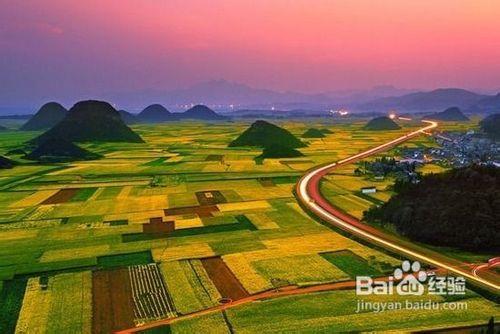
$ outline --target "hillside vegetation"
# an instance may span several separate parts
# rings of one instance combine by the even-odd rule
[[[299,157],[304,155],[299,151],[293,148],[281,146],[279,145],[271,145],[273,146],[266,147],[264,148],[262,153],[258,158],[286,158]]]
[[[326,137],[325,133],[321,130],[314,128],[310,128],[302,134],[302,138],[322,138]]]
[[[393,225],[399,233],[413,240],[439,246],[449,246],[472,250],[499,250],[500,230],[500,169],[492,167],[475,166],[466,168],[452,170],[441,174],[430,174],[423,177],[419,184],[406,184],[400,188],[400,192],[380,207],[371,209],[365,213],[365,219],[369,221]]]
[[[93,160],[101,157],[99,154],[93,153],[65,140],[57,139],[49,139],[42,142],[30,153],[26,155],[26,159],[48,162],[61,162],[85,160]]]
[[[490,137],[497,140],[500,140],[500,113],[498,113],[489,116],[480,121],[480,126],[483,132],[484,132]]]

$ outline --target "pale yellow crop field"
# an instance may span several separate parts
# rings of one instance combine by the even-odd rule
[[[159,262],[186,259],[200,258],[214,256],[215,254],[211,248],[207,243],[196,243],[194,242],[189,244],[180,246],[155,248],[151,250],[154,261],[161,261]]]
[[[266,279],[259,274],[252,265],[251,258],[252,257],[239,253],[222,256],[223,260],[235,275],[245,289],[250,293],[255,293],[270,289],[273,287],[269,280]]]
[[[75,248],[69,248],[58,250],[49,250],[44,252],[40,259],[40,262],[47,262],[60,261],[72,259],[85,258],[94,257],[107,254],[110,249],[110,245],[99,245],[97,246],[90,246]]]
[[[170,261],[160,263],[160,268],[168,290],[175,304],[177,312],[181,314],[186,314],[210,307],[216,305],[218,301],[217,296],[213,291],[217,291],[211,281],[207,281],[210,286],[202,286],[198,277],[190,261]],[[207,293],[207,291],[212,291],[212,293]],[[204,283],[207,284],[206,280]]]
[[[284,281],[293,284],[319,284],[328,282],[332,282],[344,280],[348,280],[349,276],[333,265],[329,262],[318,255],[308,255],[286,256],[277,258],[255,261],[252,264],[253,268],[264,277],[266,277],[269,281],[276,280]]]

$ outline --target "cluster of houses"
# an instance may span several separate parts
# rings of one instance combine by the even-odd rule
[[[375,180],[382,180],[386,175],[390,174],[397,179],[414,183],[419,183],[419,173],[415,171],[417,167],[426,163],[436,163],[448,167],[458,168],[474,164],[478,164],[493,165],[500,168],[500,143],[478,134],[473,131],[466,132],[450,132],[436,133],[433,137],[439,146],[431,148],[426,147],[404,148],[400,150],[401,158],[399,159],[383,157],[370,162],[366,162],[362,164],[355,170],[355,174],[371,174]],[[376,192],[376,187],[364,187],[359,190],[365,194]]]
[[[452,132],[435,134],[434,138],[440,147],[430,148],[416,148],[403,150],[403,159],[399,162],[407,162],[422,163],[433,162],[442,164],[451,167],[461,167],[473,164],[488,164],[500,166],[500,143],[488,138],[474,133],[474,131],[469,131],[465,133]]]

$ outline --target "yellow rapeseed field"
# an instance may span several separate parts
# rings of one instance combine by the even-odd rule
[[[41,190],[34,193],[10,205],[10,207],[14,208],[23,207],[29,207],[34,206],[39,204],[59,191],[59,189],[53,189],[49,190]]]
[[[245,289],[251,294],[270,289],[272,286],[270,282],[258,274],[250,262],[251,258],[240,253],[236,253],[223,256],[223,260],[235,275]]]
[[[39,262],[48,262],[61,261],[65,260],[87,258],[94,257],[103,255],[107,254],[110,250],[110,246],[106,244],[106,245],[89,246],[77,248],[69,248],[45,251],[41,257]]]
[[[218,204],[217,206],[221,212],[236,211],[254,210],[261,209],[265,209],[270,208],[270,204],[266,201],[262,200],[258,201],[252,201],[240,202],[228,203]]]
[[[45,291],[41,289],[39,283],[39,277],[29,278],[19,318],[16,328],[16,333],[20,334],[43,333],[80,333],[84,334],[91,333],[92,301],[91,286],[92,282],[90,270],[83,272],[79,272],[62,274],[50,277],[48,283],[48,287]]]
[[[170,247],[169,246],[165,247],[157,248],[152,249],[152,256],[155,261],[168,261],[185,259],[200,258],[216,255],[207,243],[191,243],[186,245]]]
[[[16,334],[46,333],[47,329],[49,314],[52,302],[52,293],[48,290],[41,290],[38,277],[33,277],[28,280],[23,301],[16,328]]]

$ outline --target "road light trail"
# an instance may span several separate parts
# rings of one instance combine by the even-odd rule
[[[429,125],[424,127],[393,140],[350,157],[339,161],[321,166],[306,173],[299,181],[296,187],[296,192],[298,200],[308,209],[323,220],[352,234],[394,252],[446,270],[456,275],[464,276],[468,281],[498,294],[500,291],[500,286],[498,283],[498,275],[491,275],[491,278],[486,279],[475,275],[471,270],[466,270],[462,269],[463,264],[457,261],[435,253],[429,250],[423,252],[421,248],[396,239],[368,225],[362,223],[352,217],[341,212],[330,204],[322,195],[319,190],[320,180],[333,169],[338,166],[354,162],[385,150],[435,128],[438,126],[437,122],[426,120],[421,121]]]

